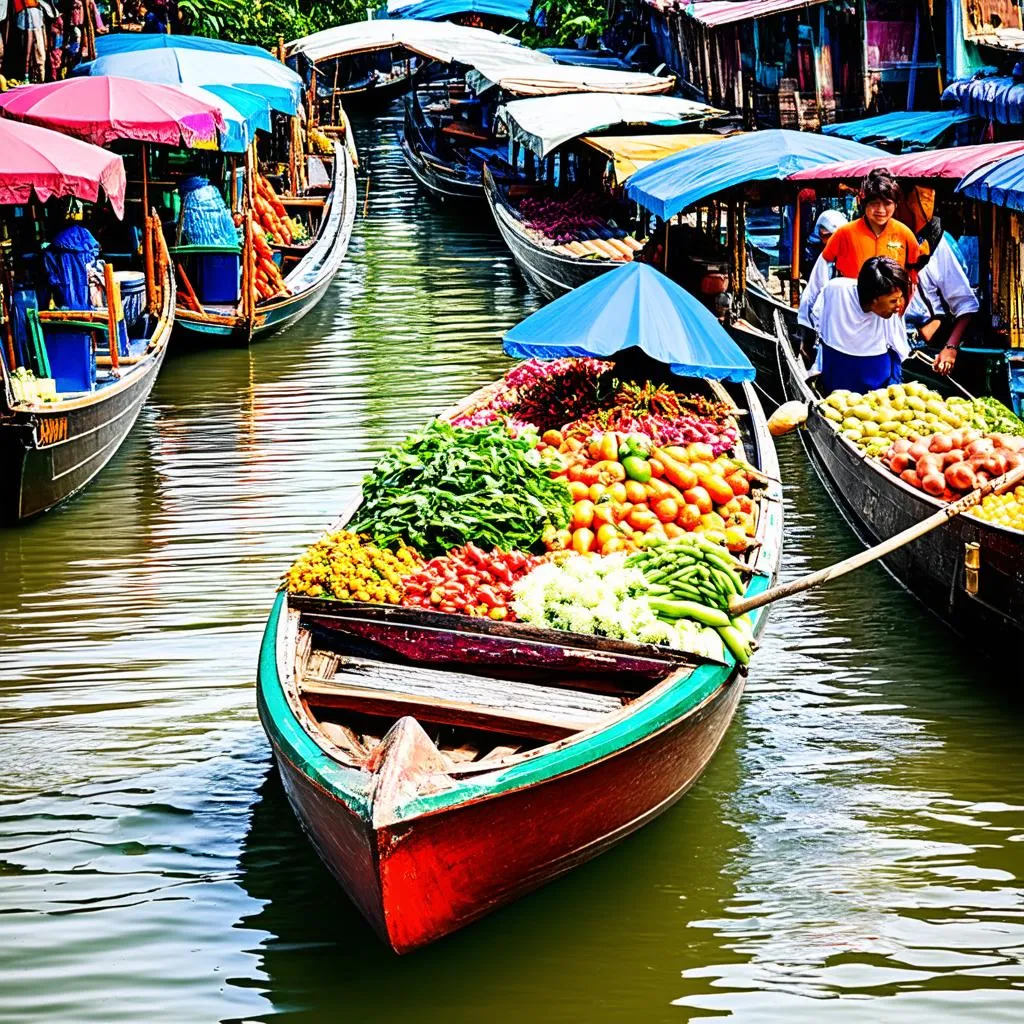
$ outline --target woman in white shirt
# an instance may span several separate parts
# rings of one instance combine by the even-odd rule
[[[809,317],[822,342],[819,390],[824,396],[839,388],[861,393],[901,381],[901,362],[910,354],[903,314],[910,294],[910,279],[906,270],[889,257],[872,257],[865,262],[856,280],[840,278],[831,281],[822,289]]]

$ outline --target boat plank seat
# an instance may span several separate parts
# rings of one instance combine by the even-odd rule
[[[623,707],[620,697],[571,690],[518,681],[436,670],[318,652],[312,656],[300,683],[300,694],[310,705],[400,717],[406,714],[434,724],[472,727],[502,734],[547,740],[558,740],[594,723],[604,715]]]

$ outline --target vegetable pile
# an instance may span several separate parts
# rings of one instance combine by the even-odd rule
[[[942,500],[951,501],[1024,463],[1024,437],[1000,434],[983,435],[979,430],[965,428],[945,433],[938,433],[912,442],[906,438],[898,439],[882,456],[883,463],[908,484]]]
[[[512,600],[513,584],[542,562],[541,558],[516,552],[504,552],[496,547],[488,554],[471,543],[446,555],[432,559],[418,572],[405,578],[403,604],[412,607],[435,608],[440,612],[458,613],[500,620],[516,618],[509,606]]]
[[[262,228],[272,243],[290,245],[303,240],[303,236],[308,236],[305,227],[296,219],[289,217],[285,208],[268,179],[264,175],[257,174],[255,181],[254,211]]]
[[[897,439],[906,438],[912,441],[944,431],[968,427],[987,432],[1024,434],[1024,425],[1013,413],[994,398],[968,400],[954,396],[946,399],[922,383],[911,381],[862,394],[841,390],[835,391],[825,399],[820,408],[823,415],[834,423],[837,429],[869,455],[880,455]]]
[[[993,494],[987,495],[978,506],[971,509],[969,513],[986,522],[1001,527],[1024,531],[1024,486],[1019,485],[1012,490],[999,495]]]
[[[377,548],[365,538],[347,530],[341,530],[324,536],[304,552],[284,576],[289,593],[318,597],[397,604],[401,601],[404,580],[423,565],[422,559],[410,548],[404,545],[393,551]]]
[[[580,190],[567,199],[551,197],[527,197],[521,201],[518,211],[521,221],[530,232],[545,242],[554,243],[555,250],[573,256],[606,258],[624,262],[630,261],[643,245],[607,216],[612,212],[605,196]]]
[[[557,432],[546,432],[541,442],[542,454],[559,459],[554,477],[565,480],[574,502],[568,529],[549,529],[543,539],[550,550],[570,548],[580,553],[594,551],[604,554],[637,549],[642,536],[668,540],[696,530],[736,551],[745,551],[756,529],[755,504],[750,496],[751,480],[744,466],[722,454],[715,458],[711,446],[703,443],[657,448],[644,435],[606,432],[584,443],[572,437],[565,439]]]
[[[549,475],[529,433],[513,439],[498,423],[467,430],[436,420],[419,433],[387,452],[363,482],[363,501],[350,529],[368,533],[377,544],[385,547],[400,541],[411,545],[425,556],[439,555],[471,541],[506,550],[529,550],[539,546],[546,527],[563,528],[569,521],[572,501],[564,484]]]
[[[673,620],[658,617],[648,596],[649,586],[642,571],[627,565],[624,553],[601,558],[590,556],[569,556],[560,563],[546,562],[515,584],[513,608],[520,621],[550,628],[642,643],[660,644],[721,660],[722,647],[715,632],[688,618]]]

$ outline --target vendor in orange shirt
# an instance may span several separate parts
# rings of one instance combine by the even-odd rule
[[[912,287],[916,284],[916,272],[922,264],[922,250],[913,231],[903,223],[894,219],[893,215],[901,196],[901,189],[895,178],[886,169],[876,168],[862,181],[860,198],[862,217],[840,226],[833,232],[813,268],[801,298],[798,319],[801,325],[812,327],[811,311],[824,286],[835,276],[856,280],[866,261],[876,257],[887,257],[908,271]]]
[[[834,265],[837,276],[856,279],[864,263],[870,258],[883,256],[893,260],[909,271],[916,271],[920,254],[918,240],[911,229],[893,218],[896,207],[901,198],[901,191],[897,182],[888,171],[879,168],[872,171],[862,182],[861,199],[862,217],[838,228],[830,238],[822,253],[822,259]]]

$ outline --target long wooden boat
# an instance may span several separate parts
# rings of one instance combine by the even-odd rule
[[[131,430],[154,385],[167,352],[175,317],[175,279],[165,258],[162,285],[157,289],[158,305],[147,337],[131,340],[129,357],[120,357],[117,372],[112,372],[110,356],[96,360],[109,369],[93,391],[76,393],[48,403],[18,401],[5,370],[0,385],[0,521],[11,523],[29,519],[49,510],[85,487],[109,462]],[[45,328],[61,327],[59,323],[46,321],[46,312],[39,314]],[[158,229],[154,233],[157,246],[163,242]]]
[[[991,524],[971,515],[960,515],[941,528],[893,552],[883,562],[893,576],[956,632],[968,638],[986,637],[992,641],[989,646],[1018,667],[1024,657],[1024,532]],[[805,430],[799,432],[811,461],[834,502],[862,541],[869,546],[888,538],[935,512],[943,503],[899,479],[876,459],[868,458],[814,407],[819,395],[807,384],[806,371],[780,315],[776,321],[781,378],[786,398],[809,403],[811,408]],[[976,594],[968,591],[965,564],[966,550],[977,543],[980,556],[980,584]]]
[[[279,596],[264,635],[258,671],[258,707],[294,811],[319,854],[380,937],[401,953],[443,936],[561,875],[629,835],[676,802],[700,776],[727,731],[743,690],[745,674],[734,662],[711,662],[660,647],[401,607]],[[749,594],[764,590],[777,575],[782,539],[782,505],[775,449],[752,386],[730,387],[731,398],[746,411],[742,440],[746,457],[773,480],[761,501]],[[764,627],[763,609],[754,622],[757,633]]]
[[[326,161],[330,166],[329,188],[326,195],[313,185],[306,195],[296,197],[282,196],[284,206],[299,204],[316,209],[322,207],[317,230],[305,247],[286,246],[284,255],[296,261],[283,279],[291,294],[284,298],[268,301],[257,306],[251,316],[245,316],[238,305],[205,305],[201,312],[179,303],[177,311],[177,323],[183,336],[194,342],[245,345],[297,322],[319,303],[344,259],[350,241],[357,208],[355,168],[348,150],[336,141],[333,156]],[[324,157],[310,157],[310,180],[315,182],[315,172],[324,162]]]

